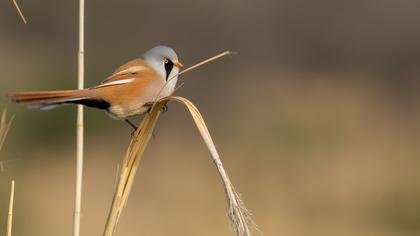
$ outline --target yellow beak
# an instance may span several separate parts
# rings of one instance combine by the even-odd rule
[[[175,66],[180,68],[184,66],[183,65],[181,62],[177,61],[175,62],[174,63]]]

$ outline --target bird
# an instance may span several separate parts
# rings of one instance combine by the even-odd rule
[[[150,109],[154,102],[173,93],[178,79],[178,73],[183,64],[178,60],[178,56],[172,48],[160,45],[151,49],[144,53],[143,58],[138,58],[130,61],[116,69],[113,74],[105,79],[97,86],[76,90],[35,91],[23,92],[14,92],[6,94],[13,102],[25,104],[30,108],[45,110],[68,104],[80,104],[86,106],[103,110],[112,118],[127,122],[135,131],[137,128],[128,118],[146,113]]]

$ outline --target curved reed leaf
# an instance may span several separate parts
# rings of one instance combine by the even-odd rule
[[[190,113],[207,147],[216,166],[224,186],[225,191],[228,202],[228,215],[231,221],[234,230],[237,236],[251,236],[248,224],[251,220],[249,212],[244,205],[239,195],[235,190],[224,168],[207,127],[200,113],[193,103],[185,98],[177,96],[170,96],[162,99],[155,103],[149,113],[145,116],[131,141],[122,165],[120,176],[117,187],[115,191],[111,208],[109,212],[107,221],[103,235],[108,236],[112,235],[123,209],[127,202],[132,186],[135,175],[142,156],[152,135],[154,129],[162,109],[168,101],[176,101],[186,106]]]

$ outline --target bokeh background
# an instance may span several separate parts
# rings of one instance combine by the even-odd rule
[[[101,81],[120,65],[158,44],[165,44],[174,48],[186,66],[225,50],[237,51],[237,55],[213,63],[183,76],[185,84],[178,94],[192,100],[202,111],[232,180],[253,213],[256,222],[265,235],[333,235],[384,236],[420,234],[420,80],[420,26],[420,1],[371,0],[342,1],[332,0],[299,0],[161,1],[86,1],[86,86],[92,86]],[[185,109],[178,104],[170,104],[169,111],[162,116],[143,160],[127,207],[121,219],[115,235],[233,235],[229,226],[223,189],[209,155]],[[16,116],[0,157],[2,161],[8,160],[0,177],[0,230],[5,229],[10,179],[16,179],[16,193],[14,235],[67,235],[71,234],[75,170],[75,107],[69,106],[46,112],[31,110],[11,103],[2,95],[0,105]],[[77,1],[40,1],[18,0],[29,24],[23,25],[10,1],[0,1],[0,94],[15,91],[76,88],[78,7]],[[125,153],[130,137],[131,128],[121,122],[110,119],[100,111],[87,109],[83,200],[82,235],[101,235],[114,190],[117,167]]]

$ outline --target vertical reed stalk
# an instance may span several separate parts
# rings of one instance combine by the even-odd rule
[[[12,234],[12,226],[13,214],[14,196],[15,182],[13,179],[11,182],[11,188],[10,197],[9,206],[7,222],[7,236],[11,236]]]
[[[77,114],[77,150],[76,173],[76,180],[75,203],[74,209],[73,232],[73,236],[80,236],[80,226],[81,204],[82,183],[83,167],[83,155],[84,133],[83,105],[78,105]],[[79,39],[78,62],[78,89],[84,89],[84,0],[79,0]]]

